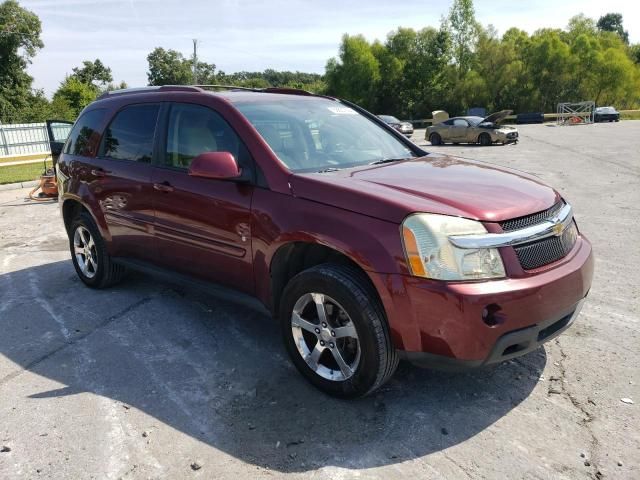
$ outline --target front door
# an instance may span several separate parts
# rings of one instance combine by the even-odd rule
[[[165,132],[158,163],[153,169],[152,178],[155,213],[155,230],[157,250],[157,262],[175,270],[193,275],[250,293],[254,291],[251,245],[250,212],[253,185],[249,183],[193,177],[188,174],[189,164],[198,154],[210,151],[229,151],[242,169],[254,168],[248,151],[238,136],[221,115],[212,109],[200,105],[176,103],[169,105],[166,114]]]
[[[53,167],[55,169],[59,157],[62,152],[63,147],[65,143],[73,125],[73,122],[61,120],[46,120],[46,126],[48,135],[50,151],[51,151]]]
[[[467,120],[461,119],[453,119],[453,125],[451,128],[450,140],[453,142],[468,142],[467,136],[469,129],[469,124]]]
[[[127,106],[116,113],[103,135],[98,153],[86,175],[90,177],[89,186],[103,214],[111,236],[110,247],[110,255],[148,260],[153,260],[153,216],[151,176],[151,162],[153,155],[155,132],[161,104],[136,104]]]

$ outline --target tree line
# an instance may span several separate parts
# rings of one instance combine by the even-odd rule
[[[450,11],[438,27],[426,27],[420,30],[401,27],[390,33],[384,41],[369,41],[362,35],[343,35],[338,56],[327,61],[325,75],[269,69],[259,72],[247,71],[228,73],[217,69],[216,65],[188,57],[175,50],[157,47],[148,56],[148,85],[224,84],[258,88],[271,86],[299,88],[349,99],[376,113],[392,114],[402,118],[429,118],[433,110],[445,109],[451,114],[464,113],[469,107],[484,107],[490,110],[511,109],[517,112],[536,111],[554,111],[558,102],[593,100],[599,105],[612,104],[622,109],[640,107],[640,44],[630,45],[621,14],[608,13],[596,21],[583,15],[574,16],[565,29],[539,29],[531,35],[517,28],[510,28],[501,37],[491,25],[482,26],[476,19],[472,0],[453,0]],[[37,15],[21,7],[16,0],[5,0],[0,5],[0,123],[37,122],[50,118],[73,120],[85,106],[106,91],[127,86],[125,82],[114,82],[111,69],[99,59],[87,60],[67,74],[50,100],[43,91],[32,89],[33,79],[26,72],[27,65],[44,45],[41,39],[41,24]]]
[[[492,26],[483,27],[476,21],[472,0],[454,0],[448,16],[438,28],[428,27],[418,31],[408,28],[399,28],[389,34],[384,42],[377,41],[369,42],[361,35],[344,35],[338,56],[327,63],[325,79],[329,94],[348,98],[377,113],[392,113],[402,118],[430,118],[432,110],[443,109],[453,114],[461,114],[471,107],[484,107],[491,111],[511,109],[517,112],[543,111],[554,112],[558,102],[595,101],[597,105],[615,105],[619,108],[638,108],[640,104],[640,44],[628,46],[628,34],[622,27],[622,15],[613,13],[601,17],[597,22],[583,15],[574,16],[565,29],[541,28],[531,35],[517,28],[510,28],[501,37]]]

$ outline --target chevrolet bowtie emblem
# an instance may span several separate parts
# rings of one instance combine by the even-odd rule
[[[564,229],[564,225],[560,222],[558,222],[553,225],[552,229],[555,236],[560,236],[562,233]]]

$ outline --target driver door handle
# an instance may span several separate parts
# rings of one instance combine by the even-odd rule
[[[174,187],[172,187],[168,181],[165,181],[161,183],[155,183],[154,182],[153,187],[155,190],[167,193],[172,192],[174,191]]]

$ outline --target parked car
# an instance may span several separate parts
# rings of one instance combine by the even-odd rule
[[[504,110],[485,117],[468,116],[462,117],[454,117],[438,124],[427,127],[425,139],[431,142],[432,145],[438,145],[446,143],[477,143],[481,145],[490,145],[498,142],[504,144],[513,143],[517,143],[518,139],[518,131],[515,127],[499,125],[499,122],[512,113],[512,110]]]
[[[614,122],[612,121],[618,122],[620,119],[620,113],[612,106],[606,106],[604,107],[598,107],[595,109],[594,118],[594,122]]]
[[[400,120],[393,116],[387,115],[379,115],[377,116],[386,123],[394,128],[400,132],[404,135],[411,137],[414,131],[413,126],[410,122],[404,122]]]
[[[275,89],[209,92],[197,87],[173,86],[109,92],[85,108],[77,120],[61,152],[57,166],[61,211],[77,276],[90,288],[106,288],[121,280],[129,268],[171,273],[179,282],[189,278],[221,284],[259,301],[274,318],[294,366],[315,386],[334,396],[357,397],[376,390],[391,377],[401,357],[423,367],[468,368],[494,364],[531,352],[569,327],[577,316],[592,282],[593,260],[590,243],[578,230],[570,204],[557,191],[530,175],[480,162],[428,153],[366,111],[349,102],[290,89]]]
[[[521,113],[517,114],[516,119],[516,124],[540,124],[544,123],[544,112],[527,112],[525,113]]]

